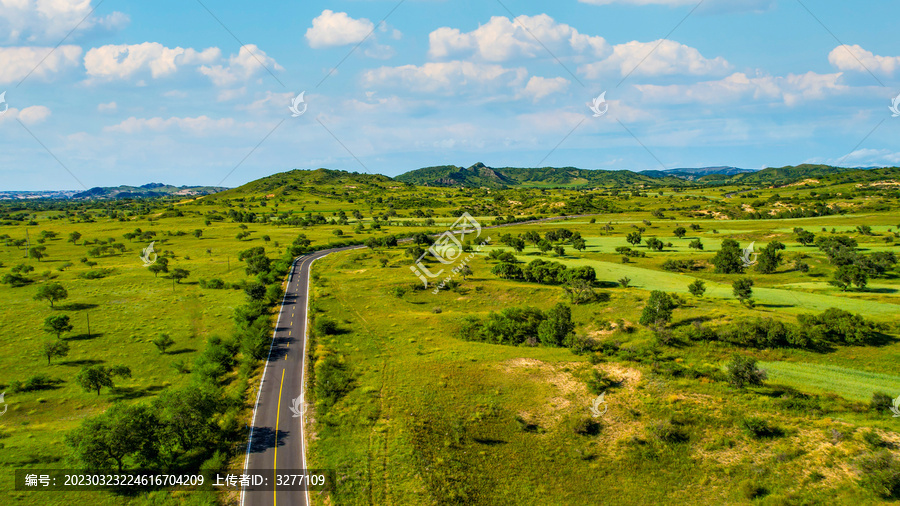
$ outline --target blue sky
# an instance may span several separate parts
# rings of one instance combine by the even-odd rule
[[[863,166],[900,164],[900,121],[888,109],[900,90],[900,46],[896,41],[896,4],[881,0],[862,3],[802,0],[697,0],[439,1],[240,2],[211,0],[136,2],[84,0],[0,0],[0,93],[6,92],[0,120],[0,190],[72,189],[153,182],[234,185],[293,168],[330,168],[393,175],[431,165],[550,166],[637,170],[720,165],[759,168],[808,162]],[[588,105],[604,91],[608,113],[596,118]],[[305,114],[294,118],[288,109],[296,95],[304,91]]]

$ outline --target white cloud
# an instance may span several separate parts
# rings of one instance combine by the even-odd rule
[[[249,43],[241,48],[237,55],[232,55],[229,59],[228,65],[201,66],[199,71],[211,79],[216,86],[228,86],[238,82],[245,81],[262,72],[267,68],[271,70],[285,70],[276,61],[255,45]]]
[[[0,0],[0,34],[5,34],[5,42],[14,43],[23,40],[31,42],[38,41],[56,43],[77,26],[77,32],[85,32],[98,27],[105,30],[116,30],[127,25],[130,17],[120,12],[116,12],[104,17],[89,16],[93,8],[91,0]]]
[[[189,48],[185,49],[180,47],[169,48],[155,42],[145,42],[140,44],[128,45],[107,45],[89,50],[84,59],[85,68],[89,76],[101,79],[128,79],[139,73],[143,73],[149,70],[151,77],[155,79],[173,74],[182,66],[209,63],[218,60],[221,56],[220,50],[214,47],[199,51]]]
[[[828,161],[827,163],[832,164],[840,163],[844,166],[876,166],[880,165],[891,166],[896,166],[900,165],[900,153],[886,149],[859,149],[849,154],[845,157]]]
[[[29,125],[38,123],[44,120],[51,115],[50,109],[44,106],[32,106],[22,109],[18,114],[18,118],[24,123]]]
[[[326,9],[317,17],[313,19],[312,26],[306,32],[305,36],[311,48],[325,48],[359,43],[367,37],[374,29],[374,24],[366,18],[357,19],[351,18],[346,12],[336,12]]]
[[[237,105],[238,110],[245,110],[255,114],[265,113],[279,111],[286,112],[296,94],[290,92],[286,93],[274,93],[270,91],[266,91],[265,96],[246,105]],[[305,100],[309,101],[309,95],[305,95]]]
[[[560,56],[568,54],[588,54],[596,57],[601,56],[608,52],[609,46],[602,37],[582,34],[572,27],[563,23],[558,23],[545,13],[534,16],[519,16],[513,20],[502,16],[492,17],[489,22],[470,32],[464,33],[455,28],[441,27],[429,34],[430,56],[439,59],[451,57],[462,53],[473,54],[484,61],[501,62],[520,57],[549,56],[541,43]]]
[[[671,40],[664,40],[651,42],[642,42],[634,41],[614,46],[612,53],[609,57],[601,61],[580,66],[578,70],[591,80],[610,72],[616,72],[623,76],[630,74],[649,76],[672,75],[704,75],[726,72],[731,66],[722,56],[711,59],[704,58],[698,50]]]
[[[529,79],[522,93],[525,96],[531,97],[536,102],[548,95],[565,91],[569,87],[570,81],[562,77],[548,78],[538,76],[534,76]]]
[[[461,61],[452,61],[448,62],[429,62],[420,66],[410,65],[395,67],[383,67],[365,72],[362,77],[366,86],[401,86],[414,91],[429,93],[453,93],[472,85],[497,87],[514,86],[521,86],[527,76],[527,71],[523,68],[507,68],[493,64],[483,64]]]
[[[55,51],[50,47],[18,47],[0,48],[0,84],[6,84],[20,81],[31,72],[31,77],[49,78],[53,74],[57,74],[68,68],[79,66],[82,51],[80,47],[72,45],[59,46]]]
[[[837,47],[831,51],[828,57],[830,63],[839,70],[846,71],[866,72],[870,71],[892,75],[900,66],[900,56],[893,57],[876,55],[858,45],[847,46],[847,45]]]
[[[212,119],[204,115],[197,117],[172,117],[165,119],[160,117],[148,118],[141,118],[131,117],[115,125],[104,127],[104,131],[132,134],[146,131],[161,132],[175,129],[198,135],[219,132],[224,132],[242,129],[254,128],[259,125],[251,122],[241,123],[231,118]]]
[[[117,103],[114,101],[111,102],[98,104],[97,108],[98,112],[109,112],[117,110]]]
[[[749,77],[743,73],[736,73],[718,81],[709,81],[686,85],[671,85],[667,86],[649,85],[635,85],[645,99],[668,103],[739,103],[739,100],[749,98],[756,100],[781,101],[790,107],[802,101],[819,100],[847,90],[847,86],[840,84],[842,73],[828,74],[818,74],[810,71],[805,74],[790,74],[786,76],[765,76]]]
[[[31,125],[41,122],[51,115],[50,109],[44,106],[31,106],[21,109],[11,107],[2,114],[0,114],[0,124],[18,119],[26,124]]]

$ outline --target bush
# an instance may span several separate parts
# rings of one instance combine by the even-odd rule
[[[58,379],[54,379],[44,374],[36,374],[26,379],[24,382],[16,380],[10,383],[10,392],[27,392],[45,390],[54,388],[58,384],[62,383],[62,380]]]
[[[861,472],[860,485],[864,488],[871,491],[885,499],[895,499],[900,498],[900,463],[893,454],[886,450],[881,450],[877,452],[867,454],[860,458],[859,465]]]
[[[338,327],[336,322],[327,318],[322,318],[318,318],[315,323],[315,329],[317,334],[322,336],[327,335],[333,335],[338,333]]]
[[[781,428],[771,424],[762,418],[754,417],[746,418],[741,421],[741,426],[745,432],[753,438],[760,439],[780,437],[784,435],[784,432]]]
[[[621,382],[612,378],[606,373],[603,370],[593,370],[591,378],[587,382],[588,389],[594,394],[598,395],[612,388],[619,386]]]
[[[652,435],[661,441],[674,444],[687,442],[690,438],[690,436],[686,429],[683,428],[681,424],[674,420],[670,420],[658,423],[651,427],[650,431]]]
[[[738,388],[743,388],[749,385],[762,385],[766,377],[766,373],[756,367],[757,359],[750,357],[745,357],[736,353],[730,363],[726,366],[728,381],[734,386]]]
[[[599,434],[603,426],[597,421],[591,417],[586,417],[581,419],[575,424],[574,431],[577,434],[585,436],[594,436]]]
[[[888,411],[893,406],[892,402],[893,400],[890,395],[882,392],[874,392],[870,404],[870,408],[872,411],[881,412]]]

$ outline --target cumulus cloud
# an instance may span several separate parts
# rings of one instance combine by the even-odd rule
[[[818,74],[811,71],[804,74],[790,74],[786,76],[765,76],[749,77],[743,73],[736,73],[718,81],[709,81],[686,85],[637,85],[636,88],[641,91],[645,99],[669,103],[734,103],[742,99],[750,98],[757,100],[782,101],[785,105],[792,106],[802,101],[819,100],[847,90],[847,86],[840,84],[842,73],[828,74]]]
[[[245,81],[262,72],[267,68],[271,70],[285,70],[276,61],[255,45],[247,44],[241,48],[238,54],[230,57],[227,65],[201,66],[199,71],[211,79],[216,86],[228,86],[238,82]]]
[[[533,76],[529,80],[521,94],[531,98],[536,102],[542,98],[554,93],[563,92],[569,87],[570,81],[562,77],[548,78],[537,76]]]
[[[111,112],[117,110],[117,103],[114,101],[111,102],[98,104],[97,108],[98,112]]]
[[[19,41],[56,43],[77,26],[77,32],[89,31],[93,29],[116,30],[127,25],[130,17],[120,12],[116,12],[104,17],[89,15],[94,7],[91,0],[0,0],[0,34],[5,34],[5,42],[14,43]]]
[[[726,72],[731,66],[723,57],[707,59],[695,48],[670,40],[664,40],[651,42],[642,42],[634,41],[614,46],[610,56],[601,61],[580,66],[578,70],[589,79],[595,79],[607,73],[617,73],[623,76],[630,74],[648,76],[675,75],[706,75]]]
[[[830,63],[839,70],[848,71],[881,73],[892,75],[900,66],[900,56],[879,56],[857,45],[848,46],[843,45],[837,47],[830,52],[828,58]]]
[[[50,47],[18,47],[0,48],[0,84],[7,84],[19,81],[31,73],[31,77],[38,77],[46,79],[65,70],[79,65],[82,51],[80,47],[72,45],[59,46],[55,51]]]
[[[17,119],[28,125],[31,125],[39,123],[43,121],[51,115],[50,109],[44,106],[30,106],[22,109],[11,107],[2,114],[0,114],[0,124]]]
[[[197,117],[172,117],[165,119],[160,117],[148,118],[141,118],[131,117],[115,125],[104,127],[104,131],[130,134],[141,133],[146,131],[161,132],[176,129],[181,131],[198,135],[217,132],[230,131],[237,129],[253,128],[257,126],[254,122],[240,123],[231,118],[212,119],[205,115]]]
[[[210,63],[219,59],[221,55],[219,48],[210,48],[200,51],[189,48],[185,49],[180,47],[169,48],[155,42],[145,42],[140,44],[128,45],[107,45],[89,50],[83,59],[87,75],[99,79],[127,79],[139,74],[149,72],[152,78],[156,79],[173,74],[182,66]]]
[[[317,17],[313,19],[312,26],[306,32],[305,36],[311,48],[322,48],[340,46],[359,43],[365,39],[374,29],[374,24],[366,18],[354,19],[344,12],[336,12],[326,9]]]
[[[429,53],[432,58],[442,59],[464,54],[471,54],[483,60],[493,62],[501,62],[520,57],[533,57],[547,54],[541,43],[545,45],[555,54],[563,55],[574,54],[585,54],[598,57],[608,52],[609,46],[602,37],[582,34],[572,27],[563,23],[558,23],[546,14],[533,16],[520,15],[513,20],[502,16],[495,16],[487,23],[470,32],[465,33],[455,28],[441,27],[429,34]]]
[[[383,67],[365,72],[362,77],[366,86],[400,86],[415,91],[430,93],[454,93],[471,86],[492,87],[521,86],[527,76],[527,71],[523,68],[507,68],[494,64],[485,64],[462,61],[452,61],[448,62],[429,62],[420,66],[410,65],[395,67]]]

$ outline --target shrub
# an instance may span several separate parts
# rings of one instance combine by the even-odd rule
[[[735,354],[730,363],[726,366],[728,381],[734,386],[738,388],[743,388],[749,385],[762,385],[766,377],[765,371],[758,369],[756,365],[758,361],[754,358]]]
[[[676,421],[670,419],[670,420],[658,423],[651,427],[650,431],[652,435],[661,441],[674,444],[687,442],[690,438],[689,433]]]
[[[771,424],[762,418],[754,417],[742,419],[741,426],[744,431],[753,438],[760,439],[780,437],[784,435],[784,432],[781,428]]]
[[[338,333],[338,327],[336,322],[327,318],[318,318],[315,323],[315,329],[318,335],[332,335]]]
[[[871,491],[885,499],[895,499],[900,498],[900,463],[893,454],[886,450],[881,450],[877,452],[867,454],[860,458],[859,465],[861,471],[860,485],[864,488]]]
[[[594,436],[599,434],[602,427],[601,423],[590,417],[582,418],[575,424],[574,431],[577,434],[585,436]]]
[[[587,382],[588,387],[591,392],[598,395],[621,384],[621,382],[612,378],[606,373],[603,370],[592,370],[592,375]]]
[[[874,411],[880,412],[887,411],[892,407],[892,399],[890,395],[882,392],[874,392],[870,404],[870,409]]]
[[[15,392],[27,392],[51,389],[56,385],[63,382],[62,380],[50,378],[50,377],[44,374],[36,374],[23,381],[13,380],[10,385],[10,391]]]

